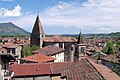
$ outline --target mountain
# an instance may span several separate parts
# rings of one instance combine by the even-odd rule
[[[2,35],[7,36],[24,36],[22,35],[26,36],[24,35],[29,35],[30,33],[21,28],[17,26],[11,22],[7,22],[9,23],[0,23],[0,36],[4,36]]]

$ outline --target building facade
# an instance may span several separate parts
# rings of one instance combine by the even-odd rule
[[[9,67],[9,62],[11,62],[15,61],[15,59],[11,54],[5,53],[0,52],[0,80],[10,80],[12,75],[13,75],[13,72],[12,71]]]
[[[68,37],[57,35],[50,37],[45,37],[45,33],[44,32],[40,21],[39,16],[37,16],[33,29],[31,35],[31,45],[35,45],[40,46],[40,48],[44,47],[48,45],[51,45],[65,49],[65,55],[64,53],[65,58],[64,58],[65,60],[63,61],[70,61],[75,62],[73,61],[78,61],[80,56],[82,55],[84,56],[86,51],[84,50],[86,50],[86,46],[83,42],[83,38],[81,32],[80,33],[78,37],[78,40],[72,37]]]
[[[65,49],[52,45],[48,45],[44,47],[37,50],[33,51],[33,53],[38,54],[43,54],[47,56],[55,58],[54,62],[64,62],[65,60]]]

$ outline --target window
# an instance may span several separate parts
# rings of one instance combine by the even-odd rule
[[[42,39],[44,36],[45,35],[42,35]]]
[[[59,43],[59,47],[62,48],[63,48],[63,47],[62,43]]]
[[[66,47],[63,48],[66,49]]]
[[[84,47],[81,47],[81,53],[84,53],[85,51]]]
[[[73,51],[73,47],[71,47],[71,51]]]
[[[76,48],[75,47],[75,52],[78,53],[78,49]]]

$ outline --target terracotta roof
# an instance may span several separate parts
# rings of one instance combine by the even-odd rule
[[[100,75],[102,74],[98,74],[100,73],[95,70],[97,69],[93,69],[95,68],[86,60],[88,59],[83,59],[78,62],[64,63],[59,63],[61,64],[57,63],[54,63],[51,65],[52,69],[52,73],[56,74],[61,73],[61,77],[67,77],[67,80],[104,80],[104,78]]]
[[[65,50],[65,49],[54,46],[50,45],[49,45],[47,46],[46,46],[37,50],[33,51],[33,52],[37,53],[41,53],[47,55],[52,55],[62,52],[66,51]]]
[[[108,68],[102,65],[98,64],[97,64],[91,60],[89,59],[81,59],[80,61],[76,62],[63,62],[51,63],[47,64],[49,63],[35,64],[37,63],[33,64],[18,64],[12,65],[14,73],[15,73],[14,75],[15,77],[20,76],[35,76],[39,75],[37,76],[46,75],[51,75],[52,77],[52,73],[54,76],[54,74],[61,75],[61,77],[66,77],[67,79],[68,80],[120,80],[120,77],[118,76],[113,72],[111,74],[111,70]]]
[[[6,48],[15,48],[19,46],[19,45],[11,43],[8,43],[4,44],[0,44],[1,47]]]
[[[55,35],[57,36],[50,37],[46,37],[42,40],[45,42],[76,42],[77,40],[75,38],[71,37],[63,37],[59,35]]]
[[[18,75],[19,77],[22,76],[31,76],[42,75],[46,75],[51,74],[51,72],[50,65],[48,64],[39,64],[33,63],[35,64],[16,64],[12,65],[13,71],[15,74],[13,75],[17,77]]]
[[[75,38],[71,37],[63,37],[65,43],[66,42],[77,42],[77,40]]]
[[[112,62],[111,61],[115,63],[119,63],[120,65],[120,59],[119,55],[111,55],[113,54],[109,55],[105,57],[101,58],[104,60],[108,61]]]
[[[6,45],[2,47],[11,48],[17,48],[19,46],[17,45]]]
[[[106,80],[120,80],[120,77],[115,73],[107,67],[101,64],[99,64],[95,63],[92,59],[88,58],[89,62],[93,65],[100,74],[102,74],[102,75],[105,79]]]
[[[21,58],[21,60],[25,60],[35,62],[41,63],[53,61],[55,60],[55,58],[48,56],[47,56],[43,54],[38,53],[40,54],[35,54],[30,56],[24,57],[26,58]]]
[[[73,66],[73,62],[53,62],[55,63],[51,63],[51,68],[52,74],[61,74],[64,70],[68,69],[72,64]]]
[[[37,32],[38,36],[40,34],[45,34],[43,30],[43,28],[38,15],[37,16],[32,32],[32,34],[36,34]]]

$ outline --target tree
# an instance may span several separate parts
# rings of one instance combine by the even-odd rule
[[[118,52],[118,48],[116,43],[111,41],[109,41],[106,46],[105,48],[104,46],[103,52],[107,54],[116,54]]]
[[[34,45],[32,46],[31,47],[31,51],[33,51],[39,49],[39,46]]]
[[[103,50],[103,52],[107,54],[108,52],[109,47],[108,49],[108,47],[104,47]]]
[[[29,55],[32,55],[31,51],[30,46],[24,46],[22,50],[22,57],[25,57]]]
[[[118,49],[119,53],[120,51],[120,42],[117,42],[117,45],[116,45]]]
[[[32,55],[32,51],[39,49],[39,47],[34,45],[32,47],[28,46],[24,46],[22,50],[22,57],[24,57]]]

